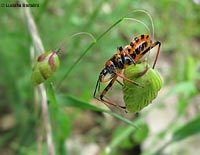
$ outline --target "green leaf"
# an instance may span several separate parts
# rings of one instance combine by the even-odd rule
[[[196,134],[200,133],[200,116],[197,116],[196,118],[186,124],[175,131],[172,136],[173,136],[172,138],[172,142],[176,142],[184,139]]]
[[[66,113],[63,109],[59,109],[58,114],[56,119],[58,120],[55,122],[59,123],[56,125],[60,127],[59,128],[57,127],[58,132],[57,135],[57,139],[58,137],[61,141],[65,141],[68,135],[70,134],[71,130],[71,123],[69,119],[69,118]]]
[[[57,142],[56,141],[57,147],[57,149],[60,154],[66,154],[66,150],[65,141],[71,132],[71,123],[72,123],[70,119],[67,115],[67,113],[63,110],[65,109],[59,109],[58,113],[56,117],[56,121],[54,125],[55,125],[53,129],[54,135]]]
[[[48,83],[46,84],[45,85],[46,91],[48,99],[49,100],[51,105],[54,109],[54,113],[57,113],[58,107],[57,106],[57,102],[55,96],[55,92],[53,88],[52,84]]]
[[[104,112],[109,114],[114,117],[135,128],[138,128],[133,122],[113,112],[112,112],[109,110],[102,109],[100,108],[85,102],[76,98],[72,96],[62,95],[56,97],[58,98],[56,99],[59,105],[71,107],[82,109],[86,109],[100,112]]]
[[[185,139],[196,134],[200,133],[200,115],[196,117],[196,118],[184,125],[175,130],[172,135],[172,139],[171,140],[167,142],[153,153],[148,154],[150,155],[160,155],[163,150],[170,145],[175,142],[177,142]]]

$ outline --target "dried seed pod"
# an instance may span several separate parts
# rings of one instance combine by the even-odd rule
[[[57,54],[58,51],[50,51],[45,53],[44,53],[39,56],[36,63],[35,63],[33,68],[32,71],[31,80],[33,85],[37,85],[42,83],[51,78],[55,71],[59,68],[59,64],[60,64],[59,58]]]
[[[126,68],[124,72],[124,76],[138,83],[143,87],[136,86],[129,82],[124,80],[123,83],[124,83],[123,90],[124,96],[123,96],[127,111],[130,112],[134,112],[132,113],[139,111],[152,102],[152,100],[156,98],[158,91],[161,89],[162,85],[162,81],[160,76],[158,72],[150,67],[147,63],[140,63],[142,64],[132,65]]]

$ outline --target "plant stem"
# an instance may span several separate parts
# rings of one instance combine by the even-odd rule
[[[103,33],[98,37],[97,38],[96,40],[91,43],[88,47],[80,56],[75,62],[71,65],[66,73],[60,81],[58,85],[58,89],[59,88],[61,84],[64,80],[66,78],[67,78],[73,69],[81,60],[88,52],[101,38],[105,35],[114,27],[121,22],[124,18],[123,16],[122,18],[121,18],[112,25]]]
[[[47,145],[49,153],[47,154],[51,155],[55,155],[55,151],[53,142],[52,137],[52,133],[51,124],[50,122],[48,110],[47,95],[45,86],[43,84],[39,85],[39,89],[35,90],[35,91],[39,91],[39,94],[41,94],[41,99],[40,104],[41,102],[42,115],[44,126],[45,126],[46,134]],[[26,17],[28,27],[30,35],[31,35],[34,47],[35,47],[37,54],[38,55],[43,53],[44,52],[44,48],[41,40],[38,33],[37,28],[30,11],[29,7],[26,7],[22,9],[24,9],[24,13]],[[20,2],[27,3],[26,0],[22,1]],[[32,59],[33,61],[33,58]]]

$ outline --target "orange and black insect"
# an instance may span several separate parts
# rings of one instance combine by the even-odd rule
[[[122,85],[122,84],[117,78],[119,77],[138,86],[142,86],[140,84],[133,81],[123,76],[122,73],[123,69],[132,64],[137,64],[140,59],[153,48],[158,45],[158,47],[155,60],[152,68],[154,68],[156,64],[160,50],[161,43],[160,41],[152,42],[150,35],[144,34],[145,35],[140,35],[136,37],[132,40],[130,44],[124,47],[125,48],[121,47],[118,48],[118,52],[111,57],[106,63],[104,68],[103,69],[100,73],[94,92],[94,97],[99,100],[109,105],[111,105],[119,107],[124,109],[127,108],[123,106],[119,106],[113,103],[107,99],[105,99],[105,96],[109,89],[111,88],[115,81]],[[101,93],[100,90],[100,83],[103,82],[109,82],[109,83],[104,89]],[[100,91],[100,96],[96,97],[97,90],[99,93]],[[107,78],[106,77],[107,75],[111,75]]]

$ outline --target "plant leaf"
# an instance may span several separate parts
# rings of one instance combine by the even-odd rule
[[[76,98],[76,97],[64,95],[59,95],[61,96],[57,96],[57,100],[59,105],[61,105],[71,107],[82,109],[87,109],[100,112],[104,112],[107,113],[120,120],[135,128],[138,128],[133,122],[113,112],[108,110],[102,109],[100,108],[85,102]]]
[[[195,134],[196,134],[200,133],[200,116],[197,116],[197,117],[183,126],[176,130],[173,134],[172,142],[175,142],[176,140],[176,142],[184,139]]]

